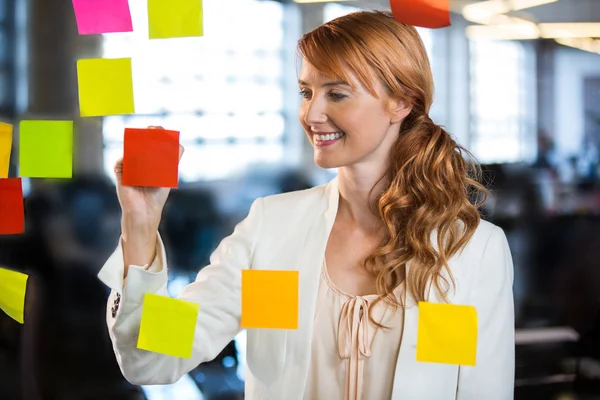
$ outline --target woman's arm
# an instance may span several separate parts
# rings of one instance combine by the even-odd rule
[[[138,349],[137,344],[144,294],[151,293],[167,296],[167,264],[162,243],[158,244],[157,258],[149,269],[131,266],[123,283],[123,257],[120,245],[99,273],[100,279],[113,289],[108,301],[107,310],[107,324],[118,363],[125,378],[131,383],[141,385],[174,383],[199,364],[214,359],[220,352],[240,331],[241,305],[241,271],[250,267],[255,244],[259,233],[262,217],[262,198],[253,203],[248,216],[236,226],[233,233],[222,241],[210,257],[210,265],[200,271],[195,281],[182,290],[178,298],[194,302],[200,305],[195,334],[192,357],[187,359],[159,354]],[[119,282],[116,277],[122,277]]]
[[[506,237],[501,228],[494,227],[485,247],[478,268],[478,276],[474,287],[472,304],[476,307],[478,316],[478,337],[476,367],[461,366],[459,372],[457,400],[508,400],[514,398],[515,350],[515,339],[513,285],[513,263]]]

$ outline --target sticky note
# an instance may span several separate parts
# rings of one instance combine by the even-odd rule
[[[137,346],[140,349],[182,358],[190,358],[192,353],[195,329],[199,310],[199,304],[187,301],[146,293],[144,297],[141,322]]]
[[[19,152],[20,176],[38,178],[72,178],[73,142],[73,121],[65,121],[23,120],[20,124],[19,135],[20,139]]]
[[[79,34],[81,35],[100,34],[116,32],[132,32],[133,30],[131,14],[129,9],[128,0],[72,0],[74,10]]]
[[[80,113],[82,117],[102,116],[132,114],[135,112],[131,58],[118,58],[116,59],[83,59],[77,62],[79,94]]]
[[[450,26],[450,19],[449,0],[390,0],[391,9],[395,20],[401,23],[427,28],[440,28]]]
[[[22,324],[24,323],[24,311],[26,287],[28,276],[25,274],[0,267],[0,309],[4,311],[9,317]]]
[[[298,271],[258,270],[242,270],[242,309],[241,324],[242,328],[289,329],[298,329]]]
[[[476,362],[476,353],[478,326],[477,313],[475,307],[462,305],[441,304],[426,302],[419,302],[418,332],[416,357],[417,361],[474,366]]]
[[[13,127],[12,125],[0,122],[0,178],[7,178],[9,169],[10,162],[10,158],[12,146],[12,139]]]
[[[203,13],[202,0],[148,0],[148,13],[149,35],[149,39],[159,39],[185,37],[192,37],[203,36]]]
[[[0,179],[0,235],[20,234],[24,232],[24,210],[22,186],[21,178],[10,178],[6,179]]]
[[[175,131],[159,129],[140,129],[126,128],[124,136],[124,149],[122,183],[128,186],[167,187],[174,188],[178,186],[179,140],[179,132]]]

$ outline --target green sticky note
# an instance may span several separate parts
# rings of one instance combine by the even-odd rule
[[[202,0],[148,0],[148,12],[149,34],[149,39],[158,39],[203,36],[203,13]]]
[[[87,59],[79,60],[77,64],[80,112],[82,117],[103,116],[131,114],[135,113],[131,58],[119,58],[117,59]]]
[[[477,311],[474,306],[431,303],[427,302],[419,302],[418,332],[416,357],[417,361],[472,366],[476,366],[476,356],[478,329]]]
[[[19,134],[20,138],[19,154],[20,168],[20,176],[36,178],[72,178],[73,140],[73,121],[65,121],[23,120],[20,124]]]
[[[11,318],[22,324],[24,323],[24,310],[26,287],[28,276],[25,274],[3,268],[0,268],[0,309],[4,311]]]
[[[190,358],[192,353],[195,329],[199,310],[199,304],[187,301],[146,293],[143,302],[141,322],[137,346],[140,349],[182,358]]]

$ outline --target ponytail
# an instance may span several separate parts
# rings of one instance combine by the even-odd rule
[[[392,293],[395,287],[404,279],[406,288],[416,301],[427,301],[427,288],[432,284],[444,300],[450,285],[441,274],[444,267],[453,281],[447,261],[466,244],[475,231],[480,221],[479,207],[485,202],[486,190],[479,182],[481,175],[480,167],[465,157],[473,159],[472,155],[455,141],[442,127],[434,123],[426,113],[415,116],[411,114],[403,122],[398,139],[393,148],[387,176],[389,183],[386,190],[376,199],[375,208],[376,215],[386,224],[389,233],[384,242],[365,262],[366,267],[378,270],[377,279],[378,293],[386,293],[386,298],[395,303]],[[483,199],[477,203],[470,202],[474,194]],[[406,276],[406,264],[411,261],[410,275]],[[433,232],[437,233],[435,246],[431,241]]]

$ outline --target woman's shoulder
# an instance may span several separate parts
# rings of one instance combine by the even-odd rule
[[[482,218],[480,220],[471,240],[471,241],[475,241],[483,245],[489,241],[492,236],[496,236],[500,234],[504,234],[503,230],[498,226]]]
[[[292,212],[297,213],[308,209],[312,210],[316,206],[327,204],[327,196],[326,192],[327,184],[317,186],[307,189],[278,194],[266,196],[263,199],[264,208],[269,212],[283,212],[288,213]]]
[[[466,245],[462,253],[470,258],[479,260],[483,257],[485,253],[493,249],[503,249],[507,244],[507,239],[504,230],[498,226],[482,218],[479,223],[473,234]]]

